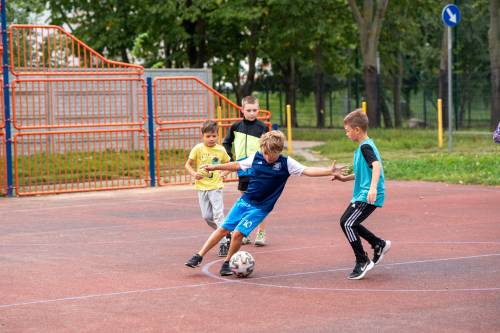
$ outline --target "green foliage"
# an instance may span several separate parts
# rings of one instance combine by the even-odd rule
[[[500,145],[493,143],[490,133],[478,134],[464,132],[454,133],[453,152],[448,153],[446,139],[443,148],[437,148],[437,131],[422,130],[370,129],[369,134],[375,141],[384,162],[385,175],[387,179],[424,180],[454,183],[496,185],[500,185]],[[352,160],[352,155],[357,146],[346,137],[343,130],[318,130],[294,129],[293,134],[294,139],[323,141],[326,143],[314,149],[328,158],[343,163],[350,164]]]
[[[8,24],[32,24],[37,21],[38,18],[44,10],[44,6],[43,2],[36,0],[11,0],[6,2],[6,8],[7,20]]]
[[[17,171],[20,187],[67,183],[101,182],[111,180],[138,179],[146,177],[145,162],[144,151],[134,151],[126,152],[110,150],[81,153],[75,152],[71,152],[64,154],[46,154],[46,153],[22,156],[17,158]]]

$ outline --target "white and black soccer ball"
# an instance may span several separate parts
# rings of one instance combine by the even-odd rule
[[[249,252],[243,251],[239,251],[233,255],[230,260],[229,264],[230,268],[234,275],[240,278],[247,277],[253,272],[255,265],[255,261],[253,257]]]

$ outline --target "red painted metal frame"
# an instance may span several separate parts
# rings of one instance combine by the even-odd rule
[[[219,143],[221,143],[232,123],[241,120],[241,107],[236,104],[196,77],[184,76],[180,77],[155,78],[153,82],[154,115],[157,126],[155,134],[156,168],[157,182],[159,186],[188,184],[194,182],[184,168],[189,152],[201,139],[199,131],[203,122],[207,120],[207,114],[213,115],[212,119],[220,124]],[[187,131],[190,130],[197,130],[196,139],[186,144],[186,134],[175,136],[173,148],[168,141],[165,149],[161,145],[166,133],[177,131]],[[191,105],[185,105],[184,97],[193,91],[200,92],[208,92],[208,96],[197,99],[190,100]],[[271,114],[266,110],[260,110],[258,119],[264,122],[271,128],[270,120]],[[176,114],[184,119],[176,120],[162,120],[159,112],[164,110],[166,114]],[[172,97],[167,97],[163,102],[160,98],[160,93],[170,87],[173,92]],[[194,112],[194,116],[186,115],[176,109],[193,111],[188,107],[194,107],[199,113]],[[237,180],[237,174],[233,173],[225,179],[229,181]],[[165,161],[161,157],[164,150],[169,151]],[[175,176],[165,176],[161,170],[166,170],[171,173]],[[181,149],[183,158],[179,159],[176,154]],[[208,104],[204,98],[213,103],[212,105]],[[170,134],[166,134],[169,142]],[[169,102],[168,98],[174,100]],[[174,110],[168,108],[173,106]]]
[[[26,129],[59,128],[95,127],[110,126],[144,126],[147,115],[146,84],[144,79],[136,78],[52,78],[50,79],[29,79],[13,80],[12,85],[12,111],[13,127],[19,130]],[[100,119],[108,120],[108,114],[95,113],[99,116],[97,122],[87,123],[74,123],[54,124],[24,125],[18,120],[21,112],[30,105],[30,100],[26,99],[18,98],[18,89],[27,84],[38,85],[39,90],[38,93],[42,92],[46,94],[46,89],[40,89],[40,85],[47,85],[52,88],[56,83],[80,86],[80,90],[74,94],[74,101],[79,101],[81,106],[85,105],[89,106],[91,102],[94,109],[94,96],[91,97],[87,96],[88,91],[88,85],[96,85],[106,83],[114,86],[108,92],[116,92],[118,84],[121,91],[122,87],[122,83],[126,85],[130,82],[136,82],[140,84],[141,94],[137,94],[136,104],[142,104],[142,114],[136,114],[138,120],[142,118],[140,121],[131,121],[121,122],[112,120],[113,112],[109,113],[109,122],[101,122]],[[124,103],[121,99],[118,105],[114,105],[116,109],[125,105],[128,109],[128,100],[131,95],[123,95]],[[46,106],[46,101],[36,98],[34,94],[31,101],[32,105],[43,104]],[[125,86],[126,88],[139,90],[139,87]],[[53,108],[53,101],[49,99],[49,108]],[[96,97],[98,105],[100,106],[99,96]],[[42,105],[38,105],[38,110],[43,109]],[[113,109],[113,105],[108,105],[109,109]],[[26,115],[23,111],[22,116],[28,116],[27,111]],[[110,94],[109,97],[113,96],[116,97],[116,93],[114,95]],[[64,108],[64,101],[61,107]],[[64,88],[59,91],[64,92]],[[86,90],[81,88],[87,88]]]

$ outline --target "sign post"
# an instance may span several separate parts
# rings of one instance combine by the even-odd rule
[[[452,82],[452,39],[451,28],[455,27],[459,23],[461,19],[461,15],[459,10],[457,6],[453,4],[448,4],[443,8],[442,13],[442,19],[444,23],[447,27],[447,39],[448,61],[448,150],[451,151],[452,149],[452,125],[453,105]]]

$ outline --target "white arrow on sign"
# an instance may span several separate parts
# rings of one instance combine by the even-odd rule
[[[446,11],[450,18],[450,20],[452,23],[456,23],[457,21],[456,14],[452,14],[454,13],[449,9],[451,8],[447,8]]]

